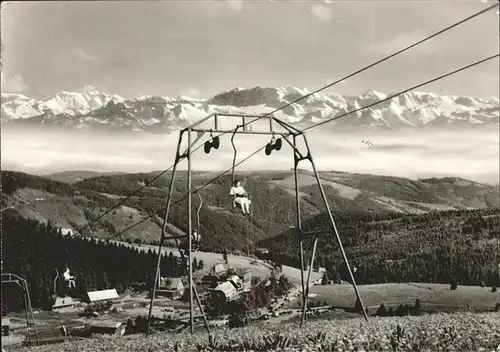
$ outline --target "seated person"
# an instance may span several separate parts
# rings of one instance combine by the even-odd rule
[[[192,243],[199,243],[201,241],[201,237],[198,233],[196,229],[194,231],[193,229],[192,238]]]
[[[192,239],[192,250],[196,250],[199,249],[201,240],[201,236],[198,234],[197,230],[193,230]]]
[[[199,249],[200,247],[201,237],[202,236],[198,234],[197,230],[193,230],[191,237],[192,251],[195,251]],[[187,251],[189,247],[188,248],[189,241],[188,243],[188,238],[181,243],[181,245],[180,249]]]
[[[69,288],[74,287],[75,287],[75,285],[74,276],[70,275],[70,269],[68,268],[67,267],[65,271],[63,274],[64,279],[67,283]]]
[[[233,207],[234,206],[239,205],[241,208],[244,215],[250,215],[250,206],[251,202],[248,198],[248,195],[244,189],[241,185],[239,180],[235,180],[233,186],[230,191],[230,195],[234,197]]]

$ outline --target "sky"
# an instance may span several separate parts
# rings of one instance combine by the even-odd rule
[[[46,98],[60,91],[74,91],[97,90],[130,98],[145,95],[185,95],[198,98],[208,98],[216,93],[236,88],[290,86],[315,89],[354,71],[423,38],[492,4],[483,0],[465,1],[448,0],[392,1],[288,1],[284,0],[230,1],[163,1],[2,2],[1,34],[3,47],[2,92],[21,93],[37,99]],[[371,88],[386,93],[398,91],[499,52],[499,16],[493,10],[421,45],[416,48],[330,89],[335,94],[360,94]],[[488,97],[499,96],[499,63],[496,59],[421,89],[438,93]]]

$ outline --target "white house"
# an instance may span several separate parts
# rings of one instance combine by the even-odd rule
[[[70,228],[61,228],[61,234],[64,236],[68,235],[69,236],[73,236],[73,230]]]
[[[212,299],[215,299],[224,302],[230,301],[238,297],[238,292],[234,285],[231,282],[227,281],[220,284],[214,289],[212,291]]]
[[[107,289],[109,290],[104,290],[87,292],[85,298],[85,299],[88,303],[92,303],[102,301],[112,300],[119,299],[119,296],[116,290],[117,289]]]

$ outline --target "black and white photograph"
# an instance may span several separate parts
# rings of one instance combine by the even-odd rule
[[[2,352],[311,351],[471,351],[500,352],[500,5],[498,0],[168,0],[65,1],[1,1],[1,197],[0,214],[1,250]]]

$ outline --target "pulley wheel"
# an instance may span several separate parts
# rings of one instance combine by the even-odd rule
[[[282,142],[281,138],[278,138],[275,143],[274,148],[274,149],[278,151],[281,150],[282,146]]]
[[[218,149],[220,145],[220,141],[219,136],[215,136],[217,137],[214,137],[212,143],[213,143],[213,147],[216,149]]]
[[[271,145],[269,142],[266,146],[265,151],[266,155],[270,156],[268,155],[270,155],[272,150]]]

